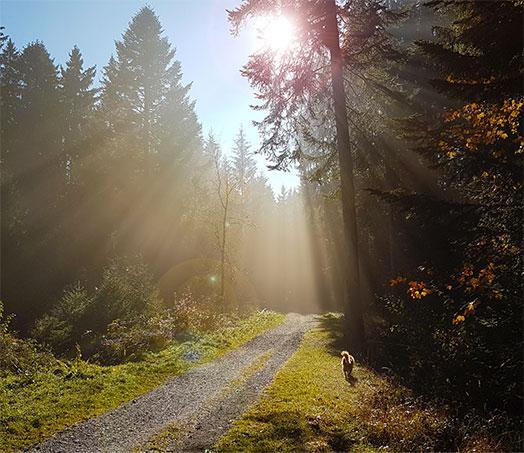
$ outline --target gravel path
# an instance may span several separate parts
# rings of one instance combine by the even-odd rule
[[[127,452],[136,449],[143,451],[155,443],[168,451],[202,451],[212,446],[228,429],[232,421],[240,416],[258,397],[260,393],[272,380],[276,372],[296,350],[304,335],[314,324],[313,317],[290,313],[283,324],[260,335],[239,348],[216,360],[195,368],[170,380],[164,385],[103,415],[74,426],[58,434],[36,447],[31,451],[76,453],[91,452]],[[172,433],[176,432],[176,437],[161,435],[167,428]]]

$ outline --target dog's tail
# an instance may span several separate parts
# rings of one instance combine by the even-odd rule
[[[341,354],[342,357],[349,361],[350,360],[350,356],[349,352],[346,351],[342,351]]]

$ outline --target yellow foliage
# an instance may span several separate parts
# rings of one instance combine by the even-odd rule
[[[453,320],[453,324],[455,325],[460,324],[460,323],[465,321],[465,317],[462,315],[457,315]]]
[[[453,320],[453,324],[456,325],[460,324],[460,323],[465,321],[466,317],[470,316],[470,315],[474,314],[476,306],[477,306],[479,302],[477,298],[476,300],[473,301],[468,303],[462,313],[456,316]]]
[[[406,278],[402,277],[398,276],[400,277],[398,277],[394,279],[389,280],[388,284],[392,287],[405,282],[408,280]]]
[[[476,303],[474,302],[470,302],[466,307],[465,311],[464,312],[465,314],[469,314],[474,312]]]
[[[478,274],[475,277],[473,268],[470,264],[466,264],[457,279],[461,284],[469,288],[474,290],[481,287],[485,289],[491,287],[496,277],[495,272],[496,267],[494,263],[490,262],[485,268],[479,270]]]
[[[447,126],[438,141],[438,148],[451,159],[462,153],[478,151],[481,146],[499,145],[506,141],[502,152],[499,146],[493,146],[492,155],[498,159],[503,158],[505,154],[510,153],[519,154],[524,152],[524,139],[521,132],[520,123],[520,118],[524,108],[524,98],[518,99],[506,99],[502,104],[474,103],[465,104],[461,109],[448,112],[443,116]],[[486,170],[481,174],[485,177]]]
[[[426,287],[424,282],[411,281],[410,283],[409,281],[409,287],[407,291],[410,297],[414,299],[421,299],[431,293],[431,291]]]

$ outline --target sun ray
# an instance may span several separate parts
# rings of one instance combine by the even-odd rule
[[[292,18],[282,15],[277,16],[262,16],[257,19],[255,28],[257,35],[257,39],[261,47],[267,48],[271,50],[276,54],[282,53],[290,48],[296,40],[296,25],[292,19]]]

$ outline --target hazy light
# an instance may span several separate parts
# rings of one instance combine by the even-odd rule
[[[218,277],[216,275],[213,275],[209,276],[209,282],[212,284],[216,283],[218,281]]]
[[[258,38],[262,44],[263,47],[266,47],[272,50],[276,53],[280,53],[288,49],[296,40],[296,27],[293,21],[285,16],[282,15],[278,16],[263,16],[258,18],[256,24],[256,29],[258,34]]]

